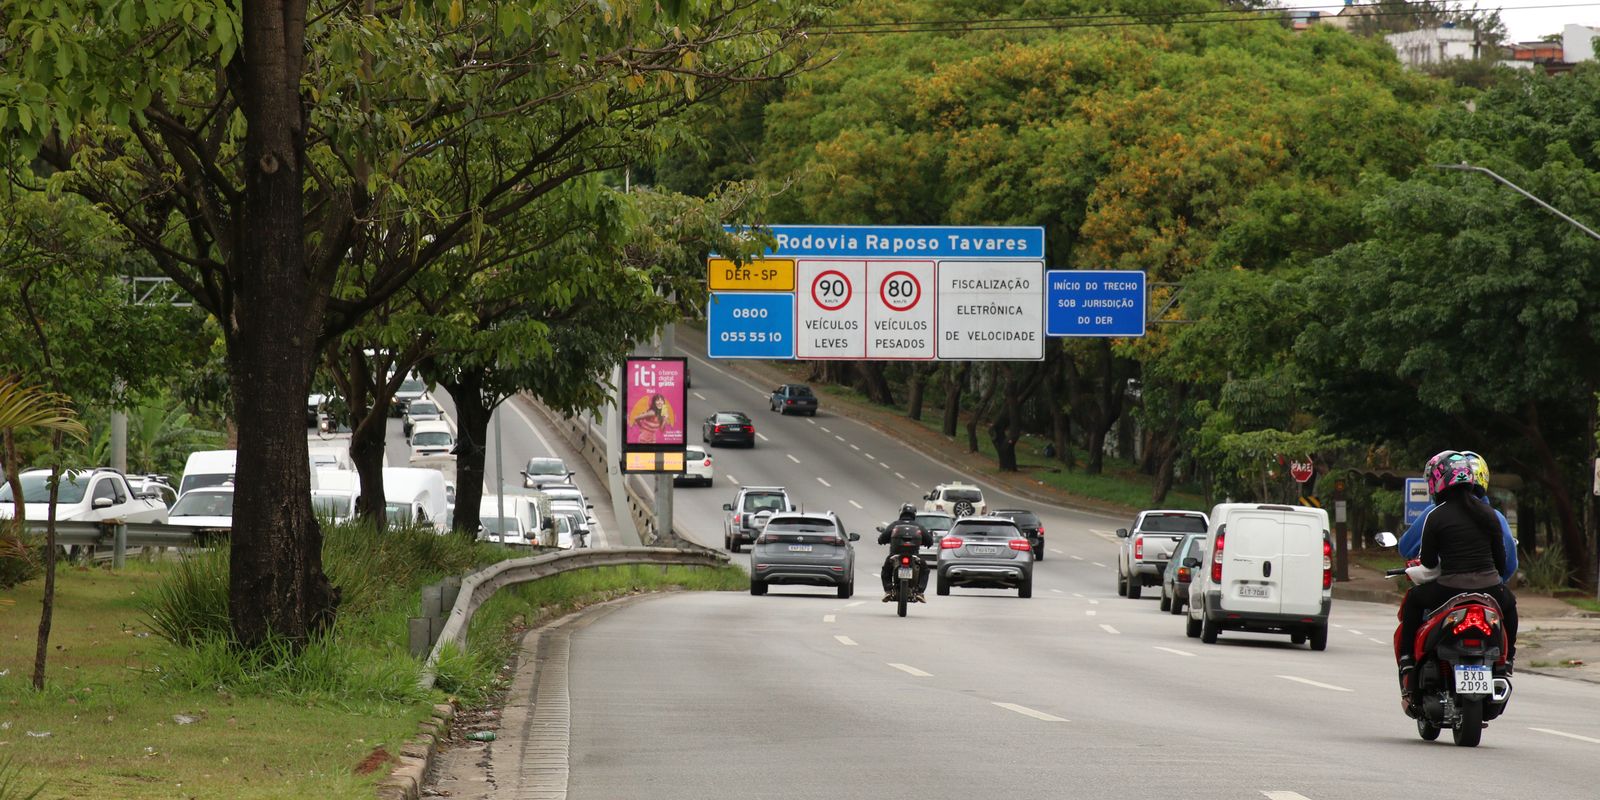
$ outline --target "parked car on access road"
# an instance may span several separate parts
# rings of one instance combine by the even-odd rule
[[[220,535],[231,531],[234,505],[234,487],[231,483],[219,486],[204,487],[185,492],[171,509],[169,524],[204,531],[214,532]]]
[[[1031,598],[1033,570],[1032,546],[1012,520],[1001,517],[970,516],[957,519],[947,535],[941,540],[936,579],[936,594],[948,595],[952,587],[1016,589],[1020,598]]]
[[[707,417],[702,424],[702,441],[714,447],[725,444],[742,445],[746,447],[755,447],[755,431],[751,419],[742,412],[724,412],[715,413]]]
[[[769,409],[786,415],[791,413],[815,416],[818,408],[818,399],[810,386],[803,384],[783,384],[772,391],[769,400]]]
[[[852,543],[859,540],[859,534],[847,531],[833,512],[781,512],[773,513],[751,551],[751,570],[750,591],[752,595],[765,595],[770,585],[794,584],[836,587],[838,599],[853,596],[855,555]]]

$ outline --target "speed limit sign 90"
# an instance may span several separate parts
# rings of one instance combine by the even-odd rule
[[[811,285],[812,297],[818,307],[827,311],[837,311],[844,308],[849,302],[853,294],[850,278],[843,273],[836,270],[829,270],[820,273],[814,278]]]
[[[844,260],[796,260],[800,286],[797,321],[797,357],[821,359],[857,359],[865,357],[864,335],[866,307],[870,293],[865,262]]]

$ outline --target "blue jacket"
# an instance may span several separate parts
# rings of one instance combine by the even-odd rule
[[[1420,553],[1422,530],[1428,514],[1437,505],[1431,503],[1407,530],[1399,540],[1398,548],[1401,555],[1409,559],[1417,558]],[[1497,509],[1495,514],[1501,525],[1506,553],[1506,572],[1501,575],[1503,582],[1508,581],[1517,572],[1518,566],[1515,542],[1506,519]]]

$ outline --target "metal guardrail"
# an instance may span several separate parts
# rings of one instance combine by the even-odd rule
[[[526,395],[526,400],[547,419],[568,444],[578,451],[597,474],[603,476],[607,474],[608,466],[605,461],[604,433],[588,420],[580,417],[566,417],[550,408],[531,395]],[[660,531],[653,505],[629,476],[624,476],[623,483],[630,515],[642,541],[647,545],[662,543],[665,538]],[[677,540],[684,541],[682,536],[676,536]]]
[[[424,689],[431,689],[436,679],[436,666],[444,647],[449,646],[465,649],[469,624],[480,607],[497,591],[506,586],[534,581],[568,571],[611,566],[648,565],[722,566],[730,563],[726,554],[708,549],[640,548],[584,549],[499,562],[462,578],[459,592],[437,640],[424,664],[419,683]]]
[[[152,523],[124,523],[113,519],[100,522],[67,521],[56,523],[56,541],[59,546],[110,547],[115,568],[123,567],[128,547],[190,547],[205,546],[228,535],[228,529],[199,529],[191,527]],[[25,524],[29,533],[42,538],[47,535],[47,523],[30,519]]]

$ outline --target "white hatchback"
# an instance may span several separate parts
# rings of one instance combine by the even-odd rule
[[[674,476],[674,484],[681,485],[691,483],[708,487],[713,485],[713,457],[703,448],[690,446],[685,449],[685,463],[684,472]]]

